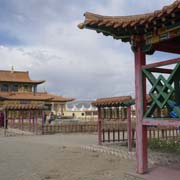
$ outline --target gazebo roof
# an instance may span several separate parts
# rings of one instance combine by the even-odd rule
[[[55,102],[69,102],[75,100],[74,98],[70,98],[62,96],[51,94],[48,93],[49,96],[51,96],[52,100],[50,101]]]
[[[88,12],[84,13],[85,18],[84,22],[79,24],[78,27],[81,29],[85,28],[89,29],[94,30],[99,33],[102,33],[107,36],[109,35],[116,39],[120,39],[125,42],[129,42],[133,45],[133,42],[144,41],[144,44],[147,45],[157,43],[170,37],[179,37],[180,35],[179,29],[180,25],[180,0],[176,0],[173,4],[164,7],[160,10],[157,10],[151,13],[137,15],[125,16],[104,16],[95,14]],[[178,28],[178,32],[174,31]],[[153,40],[152,36],[155,36]]]
[[[102,98],[97,99],[97,100],[92,102],[92,105],[99,107],[100,106],[120,106],[118,105],[123,106],[125,106],[134,104],[134,101],[131,96],[120,96],[118,97]]]

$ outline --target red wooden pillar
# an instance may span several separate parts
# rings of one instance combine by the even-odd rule
[[[21,111],[18,111],[19,113],[18,126],[19,129],[21,129]]]
[[[12,126],[11,122],[12,116],[11,111],[9,111],[7,115],[7,117],[9,121],[9,128],[13,127]]]
[[[33,110],[32,112],[32,124],[33,132],[35,132],[35,114]]]
[[[14,110],[14,112],[12,120],[12,128],[14,128],[15,124],[16,114],[16,110]]]
[[[38,112],[39,111],[35,110],[35,129],[36,135],[38,132]]]
[[[30,110],[28,114],[29,120],[29,124],[28,122],[29,126],[29,131],[31,131],[31,111]]]
[[[127,124],[128,128],[127,126],[128,134],[128,151],[131,152],[132,150],[132,134],[131,119],[131,106],[128,106],[127,109],[127,117],[128,123]]]
[[[101,109],[102,108],[98,107],[98,144],[101,145],[102,143],[102,120],[101,113]]]
[[[42,112],[42,136],[44,134],[44,130],[45,118],[45,113],[42,109],[41,114]]]
[[[22,109],[22,113],[21,124],[21,129],[23,132],[24,128],[24,111]]]
[[[3,113],[4,121],[4,136],[6,136],[7,126],[7,111],[5,109]]]
[[[142,76],[142,72],[141,69],[142,65],[145,65],[146,61],[145,57],[145,53],[142,52],[140,47],[138,47],[136,52],[135,53],[135,82],[136,100],[136,151],[137,173],[143,174],[143,173],[147,172],[148,163],[147,154],[147,127],[142,125],[143,117],[143,97],[147,96],[146,95],[145,88],[146,85]]]

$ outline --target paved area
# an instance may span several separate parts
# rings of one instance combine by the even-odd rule
[[[173,167],[168,167],[156,166],[150,169],[148,173],[143,175],[138,175],[134,172],[131,172],[127,173],[127,176],[130,177],[134,177],[138,179],[138,178],[141,179],[141,178],[147,180],[179,180],[180,178],[180,164],[174,164]]]
[[[96,144],[97,140],[97,135],[83,134],[62,134],[61,135],[33,136],[0,137],[0,179],[5,180],[44,180],[48,179],[53,180],[97,180],[101,179],[106,180],[124,180],[124,175],[127,170],[132,170],[135,162],[133,160],[121,159],[120,157],[116,157],[110,154],[103,154],[99,152],[93,151],[86,151],[79,148],[88,144]]]
[[[150,153],[150,157],[152,161],[149,173],[144,175],[137,175],[135,172],[135,152],[127,153],[127,148],[120,146],[117,144],[113,144],[105,146],[97,146],[97,134],[80,134],[76,133],[72,134],[61,134],[41,136],[35,136],[24,134],[25,136],[14,136],[4,137],[2,129],[0,131],[0,179],[5,180],[31,180],[59,179],[64,180],[94,180],[98,179],[109,180],[111,179],[116,180],[157,180],[180,180],[180,155],[166,154],[162,153]]]

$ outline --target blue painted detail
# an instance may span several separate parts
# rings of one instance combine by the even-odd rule
[[[170,114],[171,117],[174,118],[179,118],[179,117],[175,111],[171,111]],[[180,105],[178,104],[169,104],[169,106],[172,110],[176,107],[179,107],[180,109]]]
[[[179,134],[180,132],[180,125],[178,128]]]
[[[172,118],[178,118],[178,116],[176,112],[172,111],[171,110],[170,115]]]

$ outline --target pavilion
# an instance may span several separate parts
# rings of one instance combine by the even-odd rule
[[[85,18],[84,22],[77,26],[81,29],[85,28],[94,30],[98,33],[102,33],[106,36],[111,36],[115,39],[130,43],[132,51],[134,52],[135,64],[135,75],[136,105],[136,148],[137,172],[142,174],[148,171],[147,144],[147,127],[152,125],[159,126],[163,125],[166,126],[179,126],[180,124],[180,58],[158,62],[146,65],[146,55],[153,55],[154,51],[159,51],[171,53],[180,54],[180,0],[176,0],[173,4],[164,7],[160,10],[150,13],[131,16],[104,16],[91,13],[88,12],[84,14]],[[153,114],[156,108],[162,109],[163,108],[167,108],[169,112],[169,116],[165,118],[154,118]],[[147,107],[146,92],[152,99],[152,103]],[[148,80],[152,86],[149,92],[147,92],[146,83]],[[173,65],[173,67],[169,68],[169,65]]]
[[[128,138],[128,151],[131,151],[132,149],[132,140],[131,117],[131,105],[135,104],[134,103],[134,98],[133,100],[131,96],[121,96],[117,97],[101,98],[100,98],[95,101],[92,102],[92,105],[96,106],[98,109],[98,144],[101,145],[105,140],[105,132],[103,128],[103,126],[104,122],[114,120],[118,122],[124,122],[127,124]],[[113,141],[115,140],[114,133],[113,137]],[[118,140],[119,138],[119,133],[118,135]]]

